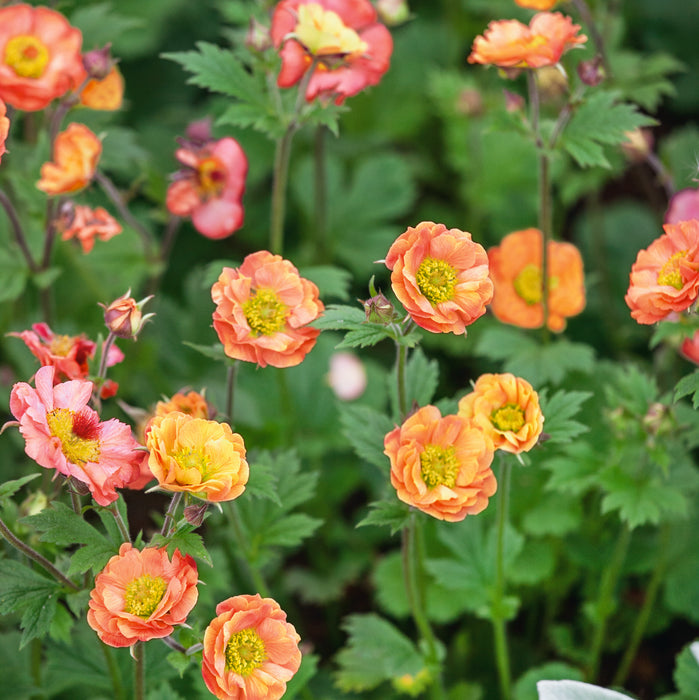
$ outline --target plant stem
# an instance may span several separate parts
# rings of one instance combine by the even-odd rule
[[[607,78],[611,77],[611,69],[607,57],[602,36],[597,27],[588,5],[584,0],[572,0],[574,6],[575,6],[592,37],[596,49],[601,59]]]
[[[161,535],[165,537],[169,536],[175,523],[175,519],[174,516],[177,509],[182,498],[182,492],[175,492],[173,495],[168,508],[165,514],[161,531]]]
[[[511,696],[511,677],[509,655],[507,642],[505,614],[503,609],[505,589],[504,562],[504,542],[507,519],[509,493],[510,467],[509,460],[500,456],[501,466],[497,502],[496,559],[496,568],[495,585],[493,599],[492,620],[494,636],[496,660],[502,700],[508,700]]]
[[[49,561],[38,552],[15,536],[3,520],[0,518],[0,533],[11,545],[41,566],[65,586],[76,591],[80,588],[70,580]]]
[[[30,271],[35,272],[39,270],[36,262],[33,257],[28,245],[18,214],[11,201],[4,191],[0,190],[0,204],[4,208],[11,225],[12,230],[16,241],[26,261]]]
[[[114,697],[118,700],[125,700],[124,691],[118,667],[115,661],[110,647],[101,641],[100,643],[103,653],[114,692]]]
[[[614,590],[618,581],[630,540],[631,532],[628,527],[624,524],[617,541],[611,560],[605,569],[603,574],[595,610],[596,623],[593,634],[586,671],[586,677],[589,682],[594,682],[597,678],[608,619],[612,611]]]
[[[108,506],[108,510],[112,513],[114,517],[124,542],[131,543],[131,540],[128,528],[121,515],[115,502]]]
[[[322,125],[316,126],[314,145],[314,231],[316,258],[318,262],[327,262],[332,259],[328,251],[327,228],[327,182],[325,137],[326,128]]]
[[[404,420],[408,412],[407,401],[407,395],[405,383],[405,372],[407,352],[407,346],[396,342],[397,351],[396,368],[397,394],[398,408],[400,422]]]
[[[132,648],[132,656],[134,660],[134,696],[135,700],[144,700],[145,696],[145,642],[136,642]]]
[[[269,589],[258,567],[251,561],[249,544],[243,530],[236,504],[232,502],[229,507],[225,509],[229,521],[233,528],[249,574],[257,592],[263,597],[269,597],[270,593]]]
[[[233,430],[234,410],[235,389],[237,376],[240,362],[235,360],[227,367],[227,381],[226,386],[225,417],[231,428]]]

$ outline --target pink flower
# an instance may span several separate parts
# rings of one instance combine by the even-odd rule
[[[377,84],[388,69],[393,46],[389,30],[377,21],[377,12],[369,0],[283,0],[275,7],[270,31],[273,43],[280,50],[282,66],[277,83],[282,88],[290,87],[299,82],[313,64],[314,70],[306,91],[306,98],[309,102],[320,96],[334,99],[337,105],[369,86]]]
[[[80,205],[74,206],[70,205],[60,218],[58,224],[62,240],[68,240],[74,238],[80,243],[84,254],[89,253],[93,248],[96,239],[107,241],[122,231],[122,227],[104,208],[100,207],[93,209],[88,206]]]
[[[87,405],[93,390],[93,382],[74,379],[54,386],[54,367],[48,366],[38,370],[35,378],[36,390],[23,381],[14,385],[10,399],[10,410],[19,422],[19,429],[26,441],[25,452],[40,465],[86,484],[96,502],[104,507],[118,498],[116,490],[137,477],[142,455],[129,427],[116,419],[100,422],[98,414]]]
[[[190,217],[195,228],[206,237],[219,240],[230,235],[243,225],[244,213],[241,201],[244,192],[248,163],[245,153],[235,139],[227,137],[216,141],[199,142],[189,141],[176,152],[176,157],[186,167],[175,175],[175,181],[168,187],[166,203],[168,210],[175,216]]]
[[[8,335],[21,338],[43,366],[53,366],[56,371],[54,382],[58,383],[64,379],[85,379],[89,373],[88,361],[94,357],[96,347],[95,343],[82,334],[78,336],[59,335],[54,333],[46,323],[37,323],[32,325],[32,330],[26,330],[19,333],[8,333]],[[107,367],[112,366],[122,361],[124,357],[123,353],[115,345],[111,345],[108,352]]]
[[[699,219],[699,189],[687,188],[676,193],[670,201],[665,217],[665,224],[674,224],[693,219]]]
[[[680,348],[680,354],[686,359],[698,365],[699,365],[699,331],[697,330],[691,338],[685,338]]]

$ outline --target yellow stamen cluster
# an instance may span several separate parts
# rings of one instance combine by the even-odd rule
[[[542,299],[542,280],[541,269],[533,263],[524,267],[514,280],[513,284],[515,291],[527,304],[531,305],[541,303]]]
[[[149,618],[153,613],[162,599],[167,589],[167,583],[163,578],[158,576],[154,577],[149,574],[143,574],[143,575],[131,581],[126,587],[124,596],[125,612],[135,615],[144,619]]]
[[[49,348],[52,354],[61,357],[66,357],[75,344],[73,337],[65,335],[56,335],[51,340]]]
[[[684,282],[679,265],[681,259],[687,256],[688,251],[684,250],[675,253],[668,259],[659,271],[657,280],[658,284],[663,285],[671,286],[679,290],[684,286]]]
[[[450,300],[454,297],[457,274],[455,269],[444,260],[427,257],[419,265],[416,275],[416,282],[421,292],[433,305]]]
[[[210,457],[206,454],[203,447],[177,450],[172,456],[182,469],[186,471],[194,470],[201,475],[201,481],[205,481],[208,477],[211,461]]]
[[[4,63],[12,68],[18,77],[37,79],[42,76],[49,61],[50,55],[48,49],[36,36],[28,35],[17,35],[8,40],[5,47]]]
[[[240,631],[232,635],[227,643],[225,651],[226,669],[244,677],[249,675],[256,669],[262,666],[267,657],[264,641],[260,637],[254,629],[248,628]]]
[[[450,488],[454,487],[459,471],[460,466],[454,446],[445,448],[438,445],[428,444],[420,456],[421,477],[425,483],[429,488],[433,488],[439,485],[444,485]]]
[[[304,3],[298,7],[298,21],[293,35],[307,50],[312,56],[343,55],[349,55],[358,56],[366,52],[368,46],[353,29],[346,26],[342,20],[335,12],[327,10],[317,3]]]
[[[86,463],[98,461],[100,453],[100,441],[96,439],[90,439],[78,436],[73,431],[75,412],[64,408],[58,408],[47,413],[47,423],[51,434],[61,440],[61,448],[64,455],[69,462],[81,467]]]
[[[508,403],[495,410],[491,413],[490,421],[495,428],[500,431],[506,432],[510,431],[516,433],[522,428],[525,423],[525,416],[523,408],[517,404],[512,403]]]
[[[225,167],[217,157],[210,156],[199,162],[197,170],[199,187],[201,194],[206,198],[218,196],[224,188],[226,176],[226,171]]]
[[[272,335],[280,331],[285,327],[288,310],[286,305],[281,302],[274,290],[262,288],[255,291],[243,305],[243,312],[253,335]]]

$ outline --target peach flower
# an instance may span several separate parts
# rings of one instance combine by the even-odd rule
[[[513,453],[528,451],[536,445],[543,429],[544,416],[541,411],[537,393],[527,381],[511,374],[482,374],[474,385],[473,392],[460,399],[458,415],[466,419],[472,421],[488,434],[492,441],[495,449]]]
[[[384,437],[384,453],[389,457],[391,465],[390,478],[400,500],[423,511],[436,518],[452,522],[461,521],[468,515],[477,514],[484,510],[497,487],[496,480],[490,466],[493,459],[493,445],[488,435],[474,424],[457,415],[441,416],[439,409],[434,406],[426,406],[417,411]]]
[[[160,417],[155,417],[150,425],[145,443],[150,451],[148,466],[162,489],[177,492],[185,492],[212,502],[230,501],[236,498],[244,491],[249,475],[245,446],[241,436],[233,432],[228,424],[194,417],[184,413],[172,412]]]
[[[680,191],[675,194],[670,201],[665,216],[665,223],[675,224],[684,221],[695,219],[699,219],[699,189],[692,188],[688,188]]]
[[[315,63],[314,71],[306,90],[306,100],[310,102],[318,97],[332,99],[338,104],[368,87],[377,84],[388,69],[393,48],[392,38],[388,29],[377,21],[377,11],[369,0],[281,0],[274,10],[270,32],[273,43],[280,50],[282,65],[277,83],[283,89],[299,83],[306,72]]]
[[[127,542],[120,546],[118,555],[113,556],[95,579],[95,586],[90,595],[87,622],[105,644],[114,647],[131,646],[137,642],[166,637],[174,631],[174,626],[184,623],[187,616],[197,602],[198,570],[191,556],[184,556],[176,549],[170,561],[166,548],[148,547],[140,551]]]
[[[553,8],[557,4],[559,0],[515,0],[515,3],[521,7],[543,11],[547,11]]]
[[[686,359],[698,365],[699,365],[699,331],[696,331],[691,338],[685,338],[680,348],[680,354]]]
[[[500,321],[525,328],[535,328],[543,326],[542,281],[542,233],[534,228],[511,233],[504,237],[499,246],[489,249],[488,254],[491,275],[494,285],[494,295],[490,308]],[[558,333],[566,327],[566,318],[580,313],[585,308],[585,291],[582,258],[577,248],[570,243],[550,241],[548,251],[549,304],[548,327]]]
[[[493,285],[489,277],[487,254],[481,245],[473,241],[470,233],[455,229],[447,229],[444,225],[431,222],[422,222],[414,228],[409,228],[394,241],[386,255],[385,264],[392,271],[391,281],[394,292],[414,321],[421,327],[433,332],[451,332],[458,335],[466,332],[465,328],[486,312],[485,308],[492,298]]]
[[[244,213],[242,202],[248,168],[248,161],[242,148],[235,139],[228,137],[215,141],[211,140],[203,143],[186,141],[184,146],[176,151],[176,158],[186,167],[175,175],[175,180],[167,189],[166,204],[168,209],[174,216],[191,217],[195,229],[208,238],[219,239],[229,236],[243,225]]]
[[[107,241],[122,232],[122,226],[102,207],[93,208],[83,205],[76,205],[71,207],[58,219],[58,228],[61,232],[62,240],[76,239],[80,244],[84,254],[90,253],[94,246],[95,240]]]
[[[44,163],[41,168],[41,178],[37,185],[39,189],[50,195],[58,195],[71,193],[79,190],[87,186],[93,178],[102,150],[101,140],[85,125],[77,123],[70,123],[66,130],[57,135],[53,148],[53,161]]]
[[[54,386],[54,367],[48,366],[38,370],[35,378],[36,390],[23,381],[14,385],[10,399],[10,410],[19,422],[19,429],[26,442],[25,453],[43,467],[53,469],[65,476],[86,484],[94,499],[99,505],[107,506],[118,498],[116,490],[133,480],[138,471],[141,453],[129,427],[116,419],[100,422],[98,414],[87,405],[94,388],[92,381],[72,380]]]
[[[315,284],[299,276],[298,271],[291,262],[267,251],[261,251],[247,255],[239,269],[225,267],[211,291],[216,308],[213,314],[213,325],[228,357],[256,363],[260,366],[291,367],[299,364],[315,344],[320,331],[308,325],[322,314],[324,306],[318,297],[318,289]]]
[[[45,109],[54,99],[62,96],[79,85],[83,71],[80,51],[82,43],[81,31],[70,25],[63,15],[49,8],[19,4],[0,8],[0,98],[17,109],[31,111]]]
[[[123,103],[124,87],[124,80],[122,75],[116,65],[113,65],[107,75],[103,79],[92,78],[86,84],[80,94],[80,104],[85,107],[96,110],[109,111],[114,111],[120,109]]]
[[[4,102],[0,99],[0,163],[2,159],[2,156],[6,151],[5,143],[9,133],[10,122],[6,115],[7,113],[6,106]]]
[[[43,323],[32,324],[32,330],[27,330],[17,333],[8,333],[9,336],[21,338],[35,357],[39,360],[42,366],[52,366],[56,369],[54,382],[58,383],[66,379],[85,379],[89,373],[89,366],[88,361],[95,356],[96,344],[84,335],[72,336],[55,334],[47,324]],[[125,356],[113,343],[108,350],[107,367],[112,366],[122,361]]]
[[[665,318],[671,313],[684,311],[694,303],[699,293],[699,220],[695,219],[673,224],[664,224],[665,234],[653,241],[649,247],[639,252],[630,272],[630,285],[624,299],[631,310],[631,315],[639,324],[652,324]]]
[[[469,63],[491,64],[504,68],[537,68],[556,64],[564,52],[587,41],[587,37],[583,35],[577,36],[580,26],[573,23],[570,18],[559,13],[540,12],[533,17],[528,26],[516,20],[502,20],[490,22],[484,34],[474,40],[472,51],[468,58]]]
[[[298,646],[300,639],[293,625],[286,621],[286,614],[275,600],[255,594],[234,596],[218,604],[216,616],[205,630],[203,646],[202,675],[208,690],[221,700],[279,700],[286,691],[286,684],[298,670],[301,662],[301,653]]]

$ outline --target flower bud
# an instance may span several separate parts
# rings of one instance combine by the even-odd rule
[[[188,124],[185,133],[186,140],[198,146],[202,146],[208,143],[213,139],[212,130],[212,120],[210,117],[206,117],[199,120],[196,120]]]
[[[564,70],[558,64],[554,66],[544,66],[538,69],[537,76],[542,99],[547,100],[555,100],[563,96],[568,89],[568,78]]]
[[[582,61],[578,64],[577,71],[582,82],[587,85],[593,87],[599,85],[604,79],[606,77],[604,69],[601,63],[601,58],[598,56],[588,61]]]
[[[126,294],[120,297],[107,306],[100,304],[105,310],[104,319],[106,325],[110,332],[119,337],[136,339],[145,322],[155,314],[142,315],[142,308],[152,297],[152,295],[138,302],[130,297],[130,289]]]
[[[269,28],[257,20],[256,18],[252,17],[249,24],[245,39],[245,46],[252,50],[259,52],[263,52],[272,46],[272,41]]]
[[[48,505],[48,499],[46,495],[43,491],[40,490],[36,492],[33,492],[20,504],[19,511],[21,517],[35,515],[43,511]]]
[[[107,77],[115,63],[111,55],[111,43],[107,43],[102,49],[95,49],[82,55],[82,63],[89,77],[98,80],[102,80]]]
[[[410,11],[406,0],[377,0],[376,7],[380,20],[389,27],[398,25],[406,22],[410,17]]]
[[[198,504],[188,505],[184,508],[184,516],[187,522],[196,527],[199,527],[203,522],[206,514],[209,508],[209,503]]]
[[[627,140],[621,143],[621,147],[628,160],[633,163],[640,163],[646,160],[652,149],[653,139],[651,132],[646,129],[640,129],[638,128],[624,133]]]
[[[503,90],[505,101],[505,107],[507,112],[512,113],[524,110],[525,102],[523,97],[506,89]]]
[[[390,301],[381,293],[378,294],[363,302],[367,321],[386,325],[392,322],[394,318],[394,308]]]

